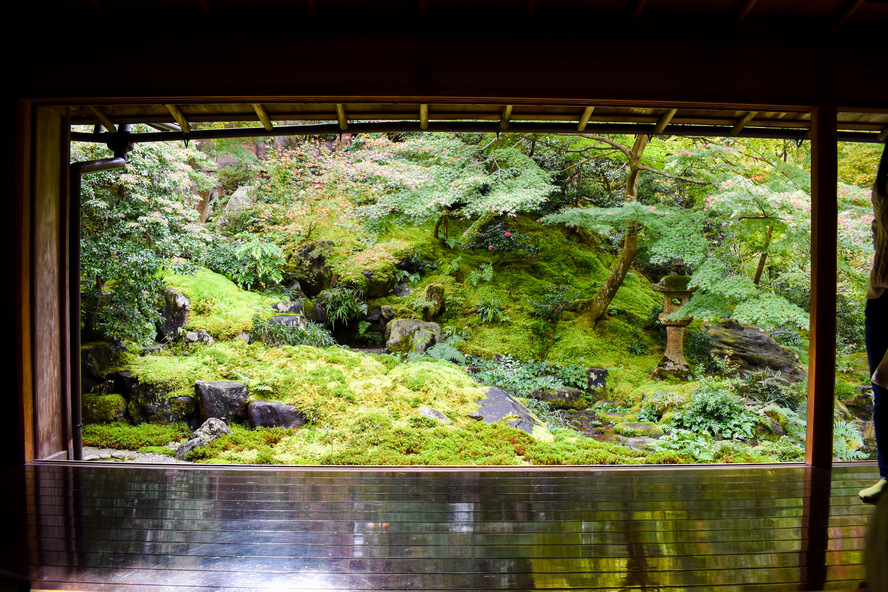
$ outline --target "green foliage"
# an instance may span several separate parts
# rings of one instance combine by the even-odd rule
[[[721,436],[728,438],[748,440],[755,436],[755,427],[760,421],[759,417],[746,409],[728,389],[709,384],[705,384],[694,391],[691,396],[691,401],[673,415],[670,422],[674,427],[687,429],[695,433],[707,433],[713,436]]]
[[[327,314],[331,327],[335,327],[336,323],[346,323],[351,320],[367,313],[367,306],[363,301],[363,294],[359,291],[343,287],[334,287],[321,292],[318,296],[318,300],[325,306]]]
[[[270,347],[285,345],[304,345],[316,347],[324,347],[335,345],[335,341],[330,333],[323,326],[308,320],[304,326],[266,322],[256,316],[253,321],[252,339],[260,342]]]
[[[863,438],[856,424],[837,418],[834,420],[833,452],[833,456],[844,461],[867,459],[868,455],[860,449],[863,445]]]
[[[145,423],[135,426],[123,423],[109,423],[105,424],[87,424],[83,426],[83,443],[89,446],[127,450],[136,450],[149,446],[164,446],[171,442],[178,442],[186,440],[191,432],[185,424],[151,424]]]
[[[498,387],[515,396],[524,397],[536,391],[561,388],[568,385],[560,378],[548,372],[549,368],[554,369],[558,367],[544,362],[522,362],[507,355],[504,355],[495,360],[487,361],[480,360],[476,362],[481,369],[474,377],[483,384]],[[564,372],[569,376],[574,377],[573,369]]]
[[[529,255],[535,255],[540,251],[539,247],[533,243],[528,235],[517,231],[503,221],[496,221],[488,224],[478,231],[464,247],[468,249],[484,250],[489,252],[508,253],[523,253]]]
[[[243,233],[231,242],[221,238],[217,239],[209,250],[204,261],[206,266],[230,279],[242,288],[269,287],[281,281],[284,263],[281,248],[273,243],[265,242],[261,237],[247,233]]]
[[[771,403],[796,410],[806,398],[805,383],[800,387],[782,375],[780,371],[765,368],[757,371],[745,371],[740,374],[740,380],[736,381],[735,392],[739,396],[753,399],[764,405]]]
[[[484,263],[470,273],[467,280],[474,286],[482,282],[490,281],[493,275],[493,268],[491,263]]]
[[[533,308],[533,315],[544,319],[551,322],[555,322],[559,320],[567,309],[583,294],[578,290],[569,285],[557,284],[549,287],[539,302],[528,298],[528,302]]]
[[[503,313],[497,300],[491,299],[483,299],[476,304],[477,313],[481,320],[486,323],[499,322],[504,322],[508,320],[508,317]]]
[[[208,235],[196,222],[192,183],[205,184],[207,176],[197,165],[207,162],[205,156],[193,149],[184,149],[173,143],[139,144],[129,155],[126,169],[84,175],[81,192],[81,242],[82,332],[84,339],[104,339],[126,341],[141,345],[151,343],[156,334],[155,322],[159,320],[155,295],[164,288],[159,273],[169,266],[174,258],[189,259],[200,253]],[[74,143],[72,147],[72,161],[80,161],[106,157],[99,147]]]

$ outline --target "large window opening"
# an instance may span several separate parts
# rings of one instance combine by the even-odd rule
[[[808,340],[811,285],[811,187],[809,142],[792,139],[615,133],[472,132],[346,131],[276,138],[137,143],[125,169],[83,176],[81,250],[84,452],[127,458],[258,464],[615,464],[804,461]],[[879,152],[873,145],[848,143],[840,148],[837,405],[834,455],[841,460],[867,459],[875,447],[868,439],[861,311],[872,248],[868,238],[869,176],[875,176]],[[209,444],[188,439],[209,417],[225,421],[224,434]],[[75,141],[72,161],[108,157],[101,145]],[[133,134],[158,133],[136,127]]]

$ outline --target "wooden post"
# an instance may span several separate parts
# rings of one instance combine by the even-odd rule
[[[815,467],[830,467],[832,463],[835,369],[836,325],[837,233],[837,114],[835,106],[818,106],[812,112],[811,138],[812,142],[811,172],[812,176],[812,220],[811,247],[812,267],[810,315],[811,319],[810,340],[807,430],[805,463]]]

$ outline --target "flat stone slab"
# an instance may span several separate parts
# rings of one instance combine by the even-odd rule
[[[508,425],[526,432],[532,434],[535,426],[544,427],[527,408],[500,388],[492,387],[485,394],[486,398],[475,401],[480,406],[470,417],[481,420],[487,423],[497,423],[509,416],[513,416],[512,420],[508,422]]]

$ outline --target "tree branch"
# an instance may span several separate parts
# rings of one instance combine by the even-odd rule
[[[707,181],[703,181],[681,176],[671,174],[661,170],[650,167],[646,165],[639,165],[639,169],[651,172],[664,177],[676,180],[699,185],[710,185],[711,183]]]

